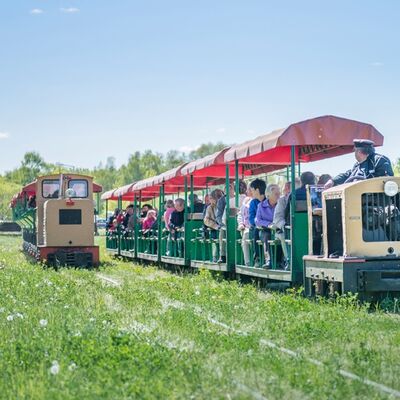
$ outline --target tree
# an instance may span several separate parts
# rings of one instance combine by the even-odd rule
[[[194,160],[205,157],[206,156],[214,153],[226,147],[227,147],[227,145],[221,142],[213,143],[210,142],[203,144],[195,150],[191,151],[189,154],[189,158],[190,160]]]

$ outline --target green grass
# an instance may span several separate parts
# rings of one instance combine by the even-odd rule
[[[245,399],[249,398],[288,399],[366,399],[382,399],[390,397],[381,390],[342,376],[338,370],[345,370],[400,391],[400,316],[381,312],[370,313],[366,306],[359,307],[351,298],[342,298],[336,301],[309,301],[296,293],[286,294],[260,292],[250,285],[243,286],[213,277],[209,273],[174,275],[152,267],[140,267],[127,262],[113,260],[103,255],[104,266],[98,272],[63,269],[58,272],[28,262],[19,250],[21,238],[0,236],[0,398],[11,399],[84,399],[176,399]],[[296,358],[282,351],[282,347],[298,352]],[[314,365],[309,359],[320,360],[324,365]],[[271,341],[281,348],[271,348]]]

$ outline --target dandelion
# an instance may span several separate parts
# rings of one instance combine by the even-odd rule
[[[8,315],[7,317],[7,321],[13,321],[14,317],[13,315]]]
[[[57,375],[59,373],[60,369],[60,367],[58,361],[57,362],[56,360],[52,362],[52,365],[50,369],[50,373],[53,375]]]
[[[68,370],[70,371],[74,371],[77,367],[77,365],[73,362],[68,366]]]
[[[200,291],[198,290],[196,290],[195,293],[195,295],[199,296],[200,295]]]
[[[5,308],[3,307],[2,308],[1,306],[0,311],[2,314],[5,310]]]
[[[24,318],[23,314],[19,313],[16,313],[15,316],[22,319]]]
[[[46,319],[41,319],[39,322],[40,326],[45,327],[47,326],[48,322]]]

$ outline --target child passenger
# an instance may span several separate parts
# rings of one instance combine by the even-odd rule
[[[143,221],[142,228],[145,233],[149,232],[152,229],[156,222],[156,211],[154,210],[149,210],[147,213],[147,214]]]
[[[172,213],[175,210],[174,201],[170,199],[166,201],[165,209],[164,216],[163,216],[166,229],[170,230],[169,229],[170,218]]]

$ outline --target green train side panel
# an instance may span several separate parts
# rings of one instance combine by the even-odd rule
[[[227,231],[226,243],[227,249],[226,253],[227,259],[227,265],[228,271],[234,271],[235,267],[235,253],[236,247],[235,245],[237,233],[236,221],[236,217],[234,217],[230,216],[227,220],[227,228],[226,233]]]
[[[197,254],[195,254],[195,246],[193,241],[192,240],[194,236],[194,230],[202,228],[203,224],[203,220],[188,220],[190,221],[186,221],[185,226],[185,265],[189,266],[190,264],[191,259],[196,259]]]
[[[292,241],[291,239],[292,247],[292,263],[291,261],[292,269],[292,281],[295,283],[303,283],[303,256],[308,254],[308,216],[307,212],[295,212],[294,217],[294,226],[295,228],[292,233]]]

